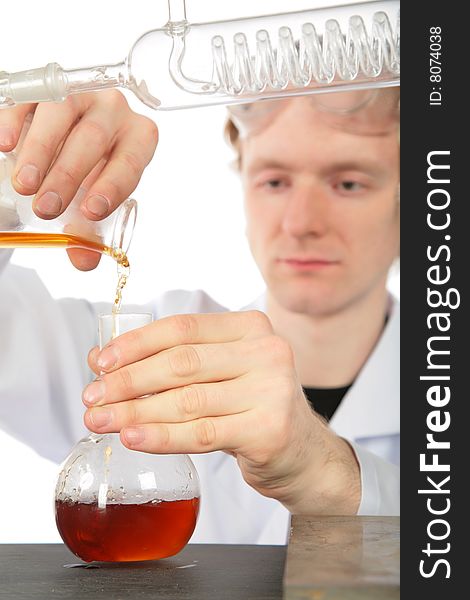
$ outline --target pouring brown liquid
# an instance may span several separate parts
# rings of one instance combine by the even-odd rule
[[[199,497],[188,500],[150,502],[139,504],[107,504],[103,509],[96,503],[87,503],[55,501],[56,521],[60,534],[71,551],[86,562],[97,561],[136,561],[158,559],[174,555],[186,545],[194,530],[199,509]],[[118,278],[112,312],[116,316],[120,311],[123,291],[130,273],[130,265],[126,254],[121,250],[117,250],[80,237],[63,233],[46,233],[0,232],[0,247],[39,247],[82,248],[100,252],[111,257],[117,262]],[[113,337],[120,334],[116,326],[117,320],[113,324]]]
[[[81,248],[99,252],[109,256],[118,262],[118,280],[113,307],[113,314],[119,313],[122,300],[122,291],[127,281],[130,271],[130,267],[128,259],[125,253],[119,249],[114,249],[97,242],[92,241],[78,236],[65,233],[41,233],[19,232],[0,232],[0,248],[33,248],[37,247],[48,248]]]

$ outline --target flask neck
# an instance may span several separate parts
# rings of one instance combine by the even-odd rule
[[[58,102],[64,100],[68,95],[110,88],[123,87],[130,87],[129,72],[126,61],[111,65],[100,65],[78,69],[64,70],[58,63],[50,63],[44,67],[30,70],[12,73],[0,72],[0,108],[15,106],[19,104],[52,101]]]
[[[119,87],[127,87],[128,81],[128,70],[126,62],[123,62],[112,65],[101,65],[77,69],[65,70],[64,75],[66,82],[67,95]]]
[[[170,23],[186,22],[186,9],[185,0],[168,0],[169,22]]]

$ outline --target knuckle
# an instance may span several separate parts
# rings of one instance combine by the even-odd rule
[[[121,110],[128,107],[127,101],[123,93],[118,90],[107,90],[106,92],[102,92],[99,94],[104,103],[109,109],[114,110]]]
[[[117,382],[120,389],[125,397],[132,397],[134,390],[134,384],[132,375],[130,371],[126,366],[122,368],[117,370],[112,374],[118,378]]]
[[[216,444],[216,429],[214,423],[212,419],[205,418],[199,420],[194,423],[194,437],[197,445],[207,450],[207,449],[214,448]]]
[[[126,421],[126,425],[132,425],[141,423],[140,419],[139,400],[133,400],[126,403],[126,416],[125,414]]]
[[[54,174],[73,186],[77,186],[81,183],[81,179],[80,167],[76,166],[70,164],[66,165],[59,163],[55,163],[53,170]]]
[[[87,357],[88,363],[90,366],[94,364],[98,353],[99,353],[99,350],[97,346],[94,346],[88,353]]]
[[[94,372],[98,372],[99,370],[96,360],[99,353],[99,350],[97,346],[96,346],[90,350],[87,357],[87,362],[89,366]]]
[[[159,131],[157,125],[152,120],[148,119],[147,118],[146,122],[148,133],[149,138],[150,136],[151,143],[154,148],[157,146],[159,139]]]
[[[129,171],[134,178],[140,178],[143,169],[142,160],[133,153],[128,151],[121,151],[116,158],[117,162],[122,166],[126,173]]]
[[[73,122],[83,110],[82,106],[85,98],[96,96],[96,94],[89,93],[82,95],[70,95],[61,103],[57,105],[50,105],[39,103],[37,107],[37,112],[48,111],[52,108],[55,112],[60,110],[63,116]]]
[[[158,429],[158,435],[159,445],[162,450],[166,450],[166,449],[170,448],[172,442],[170,433],[170,429],[167,425],[163,424],[159,424]]]
[[[186,386],[179,389],[177,393],[176,405],[183,420],[188,420],[199,417],[203,413],[206,402],[204,387],[198,386]]]
[[[140,356],[145,353],[145,343],[146,335],[142,329],[143,328],[138,328],[125,333],[125,340],[121,340],[120,350],[124,356],[125,352],[131,351],[133,355]]]
[[[272,335],[267,338],[267,341],[271,358],[276,364],[293,364],[294,359],[293,352],[289,344],[286,340],[281,337],[277,335]]]
[[[184,346],[177,348],[170,351],[168,357],[170,369],[173,375],[180,377],[187,377],[193,375],[199,371],[201,367],[201,361],[197,350],[192,346]]]
[[[182,344],[191,342],[197,338],[198,324],[197,319],[192,315],[176,315],[171,317],[171,326],[174,331],[177,332],[177,336],[178,342]]]
[[[97,188],[101,190],[99,193],[103,193],[107,197],[111,199],[118,199],[124,200],[127,194],[125,194],[123,189],[122,182],[113,179],[105,176],[100,181],[100,185],[97,184]]]
[[[108,135],[104,127],[98,122],[91,119],[82,119],[77,127],[77,133],[83,136],[88,143],[92,142],[94,146],[97,146],[104,151],[109,143]]]
[[[34,111],[34,104],[24,104],[20,105],[14,106],[4,110],[0,111],[0,125],[7,125],[15,127],[20,126],[25,119],[28,113]]]
[[[142,126],[142,131],[145,145],[152,149],[152,155],[154,150],[158,143],[159,137],[159,131],[156,123],[152,120],[144,116],[140,115],[135,115],[138,119],[138,123]]]
[[[255,332],[264,333],[272,332],[272,328],[271,323],[268,317],[264,312],[257,310],[252,310],[245,313],[248,323],[250,330]]]
[[[59,141],[55,136],[49,136],[43,139],[37,138],[31,138],[31,144],[33,148],[34,148],[44,156],[51,158],[56,152]]]
[[[51,123],[52,116],[55,115],[60,114],[61,120],[65,123],[74,124],[78,116],[79,112],[78,100],[79,96],[70,96],[63,102],[58,104],[38,103],[35,109],[33,119],[34,125],[41,124],[41,128],[45,124]],[[67,133],[68,126],[61,132],[57,132],[56,135],[60,135],[58,141],[61,141],[63,135]]]

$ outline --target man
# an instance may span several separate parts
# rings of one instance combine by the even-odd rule
[[[252,308],[260,308],[270,317],[258,312],[214,314],[222,309],[206,296],[169,294],[151,307],[158,318],[175,312],[194,314],[160,320],[138,332],[121,336],[99,354],[95,349],[90,355],[90,367],[107,373],[84,389],[85,423],[93,432],[120,431],[123,443],[131,448],[153,452],[220,452],[196,458],[205,500],[196,538],[202,541],[284,543],[289,512],[325,514],[394,514],[398,508],[398,473],[396,468],[398,428],[397,363],[397,306],[392,306],[386,292],[387,271],[398,253],[398,166],[397,99],[393,92],[382,92],[346,108],[326,107],[307,98],[288,100],[263,127],[254,127],[239,143],[241,175],[244,183],[248,238],[254,257],[268,286],[266,296]],[[60,400],[47,392],[42,402],[54,407],[48,423],[55,442],[65,423],[73,430],[78,411],[69,399],[86,376],[75,365],[71,384],[69,365],[66,392]],[[73,313],[64,308],[64,326],[72,344],[81,351],[92,338],[93,310],[77,301]],[[72,153],[66,142],[47,178],[60,186],[60,163],[81,154],[79,142]],[[303,392],[304,387],[315,409],[317,396],[333,389],[334,402],[324,402],[320,412],[331,418],[331,428],[312,410]],[[77,179],[88,176],[92,188],[99,189],[109,164],[99,175],[100,166],[89,163]],[[13,318],[22,310],[6,294],[0,318]],[[20,437],[21,426],[10,413],[1,419],[9,430]],[[64,368],[70,359],[56,348],[49,351]],[[17,402],[28,398],[27,389],[15,386]],[[34,447],[46,454],[48,445],[36,438]],[[35,145],[27,142],[25,151],[32,159]],[[78,327],[82,333],[78,344],[73,336]],[[7,268],[3,279],[11,285]],[[29,291],[31,282],[22,282]]]

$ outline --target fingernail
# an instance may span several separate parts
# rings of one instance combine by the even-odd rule
[[[108,409],[104,408],[96,408],[90,411],[90,419],[93,425],[98,428],[104,427],[110,424],[112,420],[112,411]]]
[[[53,192],[47,192],[40,197],[40,198],[36,200],[35,207],[38,211],[44,215],[55,216],[59,214],[61,210],[62,206],[62,201],[60,197],[57,193]]]
[[[0,145],[3,146],[12,146],[14,142],[14,133],[11,127],[5,126],[1,126],[0,129]]]
[[[129,445],[138,445],[143,442],[145,438],[145,434],[143,428],[125,428],[122,432],[125,439]]]
[[[83,392],[82,397],[84,402],[91,405],[96,404],[100,401],[104,399],[105,391],[105,384],[103,380],[96,380],[87,386]]]
[[[104,370],[108,370],[115,367],[117,364],[119,356],[118,355],[118,350],[115,345],[111,344],[103,349],[99,355],[97,363],[100,368]]]
[[[20,170],[15,179],[23,186],[30,189],[38,188],[40,181],[40,173],[39,169],[35,166],[31,164],[25,164]]]
[[[93,195],[86,200],[85,204],[88,211],[94,215],[98,217],[102,217],[108,214],[110,209],[110,205],[108,199],[101,195]]]

